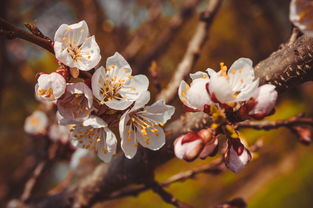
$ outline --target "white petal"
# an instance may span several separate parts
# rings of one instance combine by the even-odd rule
[[[115,54],[107,59],[106,64],[106,66],[107,68],[113,65],[117,66],[117,68],[127,68],[131,70],[131,68],[128,63],[124,58],[124,57],[117,52],[115,52]]]
[[[81,47],[82,60],[75,62],[77,63],[76,67],[83,71],[88,71],[96,66],[99,62],[101,60],[100,49],[98,45],[95,40],[95,38],[96,37],[92,36],[87,39],[84,42]]]
[[[87,119],[83,121],[83,125],[86,126],[92,126],[94,128],[103,128],[108,126],[106,122],[104,121],[99,117],[93,115],[91,116]]]
[[[226,163],[226,166],[233,171],[233,172],[238,173],[242,170],[249,161],[250,160],[250,156],[247,150],[245,149],[239,157],[235,151],[232,146],[229,152],[229,159]]]
[[[270,84],[265,84],[267,85],[263,85],[256,90],[253,95],[257,103],[254,107],[249,113],[249,115],[258,115],[262,117],[268,115],[273,109],[275,105],[278,94],[276,90],[275,91],[275,86]]]
[[[112,99],[114,100],[104,102],[106,106],[107,105],[110,108],[116,110],[124,110],[130,106],[133,102],[134,101],[126,100],[118,100]]]
[[[139,109],[142,108],[149,102],[150,98],[150,93],[149,91],[145,91],[142,93],[141,94],[135,102],[134,106],[131,108],[131,112]]]
[[[208,74],[203,72],[198,71],[198,72],[191,74],[190,75],[191,79],[194,80],[200,78],[204,78],[204,79],[208,78]]]
[[[92,76],[91,82],[93,95],[99,100],[102,100],[103,98],[101,94],[101,89],[104,85],[105,69],[105,68],[101,66],[100,68],[96,69],[93,75]]]
[[[127,112],[123,114],[120,120],[119,125],[119,129],[121,140],[121,146],[122,150],[127,158],[130,159],[132,159],[135,155],[137,151],[137,146],[135,145],[136,141],[134,134],[134,132],[131,132],[129,136],[129,126],[126,126],[129,119],[128,113],[130,112],[128,110]],[[129,140],[128,138],[133,138]]]
[[[138,132],[137,131],[136,138],[137,140],[142,146],[155,151],[155,150],[159,150],[165,143],[165,134],[162,128],[158,126],[156,127],[152,127],[158,130],[157,133],[159,134],[157,135],[147,130],[148,135],[144,137],[143,135]],[[149,138],[148,140],[146,139]]]
[[[208,72],[209,77],[216,75],[217,72],[214,70],[210,68],[208,68],[207,70],[206,68],[207,74]]]
[[[156,123],[165,123],[171,118],[175,111],[175,107],[174,106],[166,105],[165,104],[163,100],[159,100],[150,106],[147,106],[143,109],[146,111],[142,112],[142,116],[143,116],[152,120]]]
[[[147,77],[144,75],[137,75],[129,79],[129,80],[119,92],[122,96],[128,99],[133,101],[137,99],[140,95],[142,92],[147,91],[149,85],[149,81]]]

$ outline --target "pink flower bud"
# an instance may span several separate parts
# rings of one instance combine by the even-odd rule
[[[187,161],[192,161],[197,158],[199,154],[203,148],[203,143],[201,139],[196,133],[192,132],[190,133],[188,133],[177,138],[174,143],[174,151],[177,158],[186,160]]]
[[[255,118],[260,119],[261,119],[270,114],[273,112],[277,98],[278,94],[276,90],[275,91],[275,86],[270,84],[265,84],[255,90],[253,97],[255,99],[256,103],[255,105],[249,113],[249,115]]]
[[[236,173],[239,173],[251,159],[252,158],[250,153],[248,149],[246,149],[244,145],[241,143],[240,139],[230,139],[228,143],[228,150],[225,154],[224,156],[225,162],[226,167],[227,167],[231,170]]]
[[[35,90],[37,97],[43,101],[52,101],[56,100],[62,96],[64,94],[66,86],[66,82],[64,78],[59,74],[55,72],[54,72],[50,74],[41,74],[38,79],[38,81],[35,87]]]
[[[297,134],[299,142],[300,142],[305,145],[310,145],[310,144],[312,141],[312,131],[308,128],[297,126],[292,126],[291,129],[295,134]]]
[[[209,156],[216,152],[218,142],[217,138],[212,136],[214,132],[210,129],[202,129],[201,131],[188,133],[177,138],[174,143],[174,151],[177,158],[186,160],[187,161],[192,161],[199,157],[202,159],[204,159]]]
[[[49,138],[55,142],[59,141],[64,144],[65,144],[69,141],[69,137],[70,131],[68,126],[64,126],[56,124],[54,124],[50,126],[48,134]]]

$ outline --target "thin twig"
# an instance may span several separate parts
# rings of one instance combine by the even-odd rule
[[[214,19],[214,18],[222,3],[222,0],[210,0],[208,6],[201,16],[200,21],[195,32],[193,37],[189,43],[188,47],[182,60],[179,64],[176,70],[174,75],[170,81],[167,87],[161,91],[157,98],[158,100],[161,99],[165,100],[167,103],[173,100],[177,92],[180,83],[184,78],[192,69],[199,57],[202,49],[205,43],[208,38],[209,29]]]
[[[5,19],[1,18],[0,19],[0,35],[3,35],[10,39],[18,38],[21,39],[26,40],[45,49],[54,54],[54,50],[52,46],[52,42],[49,40],[45,38],[40,37],[31,33],[21,29],[6,21]]]
[[[223,159],[224,158],[219,158],[207,164],[190,170],[189,170],[178,173],[172,176],[163,182],[158,184],[163,187],[166,187],[174,183],[179,182],[183,182],[189,179],[193,179],[194,178],[201,173],[213,175],[218,175],[222,173],[226,170],[227,170],[224,164]],[[147,186],[143,186],[141,187],[132,189],[124,190],[117,192],[116,192],[109,196],[106,200],[111,200],[125,197],[130,196],[137,196],[141,193],[151,188],[151,187]],[[249,147],[250,152],[258,152],[259,150],[263,145],[263,144],[262,140],[257,140],[254,144]]]
[[[57,155],[57,152],[59,148],[59,146],[58,144],[54,144],[50,146],[48,150],[48,155],[47,159],[42,161],[38,164],[34,170],[30,179],[26,182],[23,192],[21,196],[21,200],[22,202],[26,202],[31,196],[31,195],[33,192],[35,187],[38,183],[40,178],[44,172],[44,170],[48,167],[52,160],[54,160]]]
[[[168,192],[158,183],[154,181],[146,185],[149,186],[150,186],[153,191],[157,194],[166,202],[175,206],[175,207],[184,208],[192,208],[192,206],[182,202],[175,198],[172,194]]]
[[[200,2],[200,0],[186,0],[182,8],[179,13],[175,15],[171,18],[169,26],[159,35],[157,40],[150,49],[146,53],[142,55],[142,58],[138,60],[137,68],[138,72],[138,73],[142,73],[146,71],[153,60],[155,60],[168,49],[171,42],[175,37],[182,27],[192,16],[192,15],[195,11],[196,7]]]
[[[308,125],[313,126],[313,119],[311,118],[303,117],[302,115],[298,115],[288,119],[279,121],[251,121],[249,120],[238,123],[237,126],[239,128],[251,128],[261,130],[267,130],[276,129],[282,127],[288,127],[298,125]]]

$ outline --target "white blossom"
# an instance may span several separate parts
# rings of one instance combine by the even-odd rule
[[[186,106],[194,110],[196,110],[203,111],[205,105],[209,105],[213,104],[209,95],[207,91],[206,86],[209,82],[210,80],[208,74],[207,74],[203,72],[197,72],[193,74],[189,74],[192,80],[190,87],[183,79],[181,82],[179,87],[178,94],[180,99],[184,104]]]
[[[290,12],[289,17],[291,22],[296,26],[303,32],[311,36],[313,36],[313,1],[311,0],[292,0],[290,4]]]
[[[262,118],[265,116],[269,115],[272,111],[274,109],[278,94],[276,90],[275,91],[275,86],[270,84],[267,84],[260,86],[254,93],[252,97],[255,99],[256,103],[256,104],[253,108],[249,113],[250,116],[253,116],[257,118]]]
[[[68,126],[58,125],[59,124],[54,124],[50,126],[49,129],[48,135],[51,140],[55,142],[60,141],[60,142],[65,144],[66,143],[69,141],[69,137],[70,131],[68,130],[70,130]]]
[[[93,150],[97,154],[100,159],[107,163],[111,161],[112,156],[115,154],[116,150],[117,142],[115,134],[109,129],[107,124],[100,118],[96,116],[91,116],[90,118],[86,119],[81,123],[76,125],[72,130],[71,134],[71,138],[74,146],[81,148]]]
[[[59,123],[63,125],[68,124],[74,123],[78,121],[82,121],[84,119],[89,117],[91,112],[93,109],[92,105],[93,103],[93,97],[91,89],[84,83],[83,82],[79,82],[77,83],[68,83],[63,97],[57,101],[57,105],[59,116],[58,114]]]
[[[48,118],[46,114],[44,112],[37,110],[38,111],[34,111],[31,115],[26,118],[24,125],[24,129],[26,133],[35,135],[40,134],[45,134],[48,124]]]
[[[207,71],[210,76],[209,90],[212,100],[220,103],[227,104],[227,103],[245,101],[249,100],[256,89],[258,87],[259,83],[258,79],[255,79],[254,71],[251,60],[247,58],[240,58],[234,62],[232,66],[227,70],[227,67],[221,62],[221,70],[218,72],[213,71],[215,70],[209,69]]]
[[[40,75],[35,86],[35,90],[37,98],[44,102],[47,101],[53,101],[59,98],[64,94],[66,86],[66,82],[64,78],[59,74],[55,72],[52,72],[54,73]]]
[[[174,113],[175,109],[173,106],[165,105],[163,100],[159,100],[150,106],[145,106],[150,99],[150,94],[147,90],[138,98],[133,107],[124,113],[121,118],[119,124],[119,128],[121,139],[121,146],[124,153],[127,158],[131,159],[136,154],[138,143],[144,147],[153,150],[157,150],[161,148],[165,143],[165,135],[163,129],[161,128],[171,117]]]
[[[95,40],[95,36],[89,36],[89,30],[87,25],[85,21],[79,21],[81,22],[72,25],[62,24],[58,29],[55,34],[54,41],[54,49],[56,58],[64,64],[70,67],[74,67],[80,69],[78,70],[87,71],[95,67],[99,62],[101,58],[100,49],[98,45]]]
[[[149,83],[149,81],[146,76],[142,75],[131,76],[132,71],[130,66],[127,62],[119,53],[115,53],[115,54],[107,59],[106,65],[106,69],[103,67],[98,68],[95,72],[92,77],[92,88],[94,96],[99,100],[100,104],[106,104],[109,108],[117,110],[124,110],[128,107],[139,97],[141,93],[147,90]]]

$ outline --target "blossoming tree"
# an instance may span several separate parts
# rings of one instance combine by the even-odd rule
[[[222,1],[218,0],[209,0],[183,58],[169,84],[156,95],[149,92],[149,84],[158,81],[156,77],[135,73],[127,59],[118,52],[109,57],[102,56],[97,40],[102,38],[90,34],[87,22],[83,20],[74,24],[62,24],[55,32],[53,41],[46,37],[35,25],[27,24],[28,32],[15,26],[4,19],[0,18],[0,34],[10,38],[21,38],[42,47],[54,55],[58,66],[53,73],[37,73],[37,82],[34,87],[36,99],[43,105],[44,109],[34,111],[25,121],[24,129],[27,134],[49,140],[47,160],[54,160],[58,154],[70,153],[70,171],[75,177],[79,178],[78,182],[53,191],[38,199],[32,197],[33,190],[45,168],[45,163],[39,163],[26,185],[20,198],[10,201],[7,207],[89,207],[101,201],[137,195],[150,188],[166,202],[178,207],[193,207],[176,198],[163,188],[173,183],[188,179],[200,173],[217,174],[228,170],[238,173],[253,159],[253,155],[262,145],[258,142],[249,146],[239,131],[240,127],[267,130],[286,127],[299,137],[299,141],[306,144],[311,142],[311,132],[306,126],[313,126],[313,119],[302,115],[279,121],[260,120],[275,113],[275,104],[280,93],[290,87],[312,79],[313,55],[312,18],[313,2],[306,0],[292,0],[290,6],[290,19],[295,26],[288,42],[267,58],[255,65],[250,58],[239,58],[229,67],[220,62],[220,70],[208,68],[191,74],[193,68],[208,36],[208,32]],[[214,161],[198,168],[177,174],[162,183],[155,180],[154,173],[156,168],[174,157],[190,162],[199,159],[205,160],[209,157],[215,157]],[[155,64],[152,57],[166,46],[172,33],[165,31],[159,42],[142,61],[140,66],[153,68]],[[178,18],[183,21],[189,14],[183,11],[194,10],[199,1],[195,0],[188,0]],[[246,207],[245,202],[240,199],[235,199],[216,207]],[[181,104],[175,108],[186,112],[174,120],[175,107],[171,103],[175,96],[179,97]],[[96,156],[102,161],[95,169]],[[184,80],[190,72],[190,84]],[[106,60],[105,66],[101,66],[101,60]],[[127,187],[134,184],[140,185],[135,188]],[[156,97],[156,102],[148,103]]]

